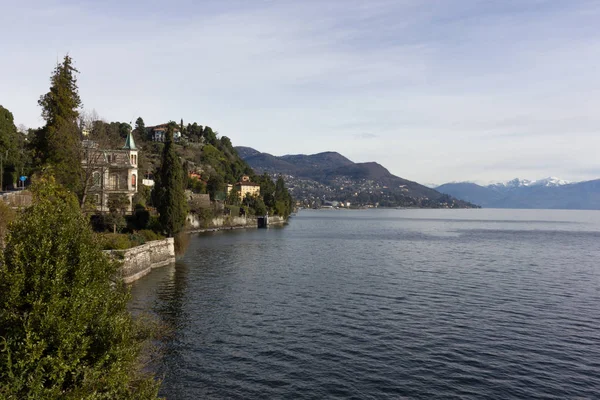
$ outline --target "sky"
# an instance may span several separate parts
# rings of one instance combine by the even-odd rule
[[[50,73],[67,52],[80,72],[78,82],[84,110],[95,110],[104,120],[132,122],[140,115],[148,126],[174,120],[208,125],[234,143],[276,155],[337,151],[355,162],[377,161],[395,175],[423,183],[458,181],[490,182],[521,178],[536,179],[552,176],[574,181],[600,178],[600,23],[600,1],[580,0],[221,0],[125,1],[20,0],[3,2],[0,18],[0,104],[13,112],[16,123],[35,128],[44,124],[36,100],[48,90]]]

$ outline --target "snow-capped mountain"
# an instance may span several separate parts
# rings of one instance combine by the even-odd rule
[[[573,183],[556,177],[549,177],[547,178],[546,178],[534,181],[529,185],[532,186],[537,186],[554,187],[566,185]]]
[[[557,209],[581,209],[600,210],[600,179],[573,183],[553,177],[533,181],[520,179],[516,179],[506,182],[487,185],[478,185],[474,183],[450,183],[439,186],[435,189],[454,197],[480,205],[486,208],[522,208],[529,209],[534,208]]]
[[[536,180],[532,180],[516,178],[512,180],[505,182],[501,182],[493,183],[486,186],[490,188],[503,189],[510,189],[524,187],[542,186],[549,187],[556,187],[566,185],[571,183],[571,182],[554,177],[550,177],[542,179]]]

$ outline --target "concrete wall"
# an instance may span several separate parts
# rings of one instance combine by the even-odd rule
[[[148,274],[152,269],[168,265],[175,262],[175,250],[173,237],[162,240],[152,241],[140,246],[135,247],[127,250],[113,250],[107,252],[117,259],[122,260],[123,264],[121,268],[121,276],[126,283],[132,282]]]

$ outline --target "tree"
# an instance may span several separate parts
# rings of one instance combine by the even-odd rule
[[[43,165],[52,166],[58,182],[63,184],[72,191],[79,192],[80,184],[81,157],[80,152],[80,133],[78,125],[79,109],[82,104],[79,96],[76,75],[79,71],[73,66],[73,62],[70,56],[66,55],[62,63],[57,65],[50,79],[51,83],[49,92],[41,96],[38,103],[42,108],[42,116],[47,124],[39,131],[35,141],[38,158]]]
[[[210,197],[213,202],[224,190],[224,180],[222,176],[218,174],[211,174],[208,180],[206,189]]]
[[[137,138],[138,138],[143,141],[147,140],[146,130],[144,121],[141,116],[136,119],[135,126],[135,128],[133,132],[136,134]]]
[[[132,132],[132,128],[130,124],[129,123],[121,122],[116,122],[118,123],[118,127],[119,135],[121,139],[126,139],[129,133]]]
[[[163,230],[168,236],[172,236],[182,230],[187,216],[187,204],[184,189],[184,177],[182,165],[175,151],[173,141],[173,134],[176,124],[171,122],[167,126],[166,140],[162,155],[161,164],[158,171],[155,186],[157,208],[159,213],[159,220]]]
[[[227,204],[235,206],[239,206],[240,205],[242,200],[240,195],[240,191],[235,187],[233,187],[227,195],[226,202]]]
[[[4,238],[6,237],[10,223],[14,220],[15,216],[15,212],[5,203],[2,201],[0,201],[0,251],[4,246]]]
[[[138,360],[140,345],[134,323],[127,309],[128,289],[120,279],[115,279],[119,266],[105,255],[99,247],[87,219],[79,210],[76,197],[49,179],[43,179],[34,190],[34,202],[11,227],[4,250],[0,256],[0,398],[31,399],[156,399],[158,382],[139,371]]]
[[[215,146],[217,142],[217,137],[215,131],[214,133],[211,127],[206,126],[203,131],[203,136],[205,140],[205,142]]]
[[[17,146],[20,141],[18,132],[14,122],[13,114],[7,109],[1,106],[0,107],[0,161],[1,165],[0,174],[0,191],[2,191],[4,187],[14,184],[16,177],[15,172],[17,162],[19,158],[19,154],[17,150]]]
[[[129,198],[124,194],[111,193],[108,197],[108,206],[110,213],[106,216],[105,220],[107,225],[113,225],[113,233],[116,233],[126,227],[126,221],[124,216],[130,205]]]
[[[95,110],[89,111],[83,110],[79,116],[79,122],[80,130],[85,133],[85,139],[82,143],[81,150],[81,159],[82,167],[79,171],[80,175],[79,177],[80,185],[79,191],[80,207],[83,208],[88,200],[89,189],[93,186],[98,185],[103,186],[102,180],[106,166],[103,149],[110,148],[112,141],[106,130],[102,129],[106,124],[100,118]],[[94,209],[97,204],[93,204]]]
[[[276,182],[275,187],[275,195],[274,193],[275,201],[275,213],[285,218],[286,218],[291,214],[292,208],[292,204],[293,200],[286,187],[282,176],[279,176]]]
[[[198,125],[195,121],[192,125],[188,124],[187,129],[187,133],[190,138],[195,137],[197,142],[200,143],[203,133],[203,125]]]

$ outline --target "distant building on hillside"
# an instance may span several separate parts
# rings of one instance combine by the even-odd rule
[[[133,206],[133,196],[138,192],[138,152],[132,135],[130,132],[122,149],[99,149],[97,144],[91,141],[84,141],[83,145],[85,154],[82,160],[83,168],[89,171],[88,175],[91,179],[88,190],[88,197],[92,199],[95,203],[98,211],[105,212],[109,211],[108,205],[110,195],[125,195],[129,201],[128,211],[132,212]]]
[[[241,199],[244,199],[248,193],[250,196],[256,196],[260,195],[260,184],[251,182],[249,176],[243,176],[241,180],[233,186],[235,190],[239,192]],[[228,186],[228,193],[230,190]]]
[[[162,125],[152,126],[147,128],[149,131],[149,135],[151,140],[157,142],[165,142],[166,139],[166,135],[168,124],[160,124]],[[181,132],[179,126],[174,126],[174,131],[173,138],[175,142],[181,141]]]

